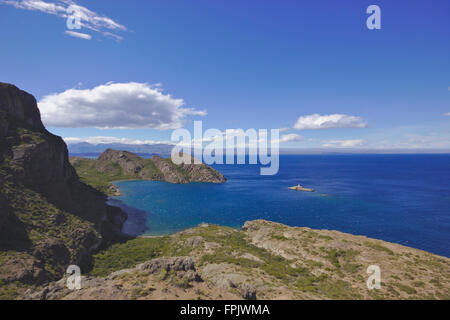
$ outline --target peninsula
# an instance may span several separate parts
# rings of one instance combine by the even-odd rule
[[[119,151],[111,149],[107,149],[96,159],[92,159],[76,157],[71,157],[70,161],[81,180],[85,183],[110,196],[120,195],[119,189],[110,182],[122,180],[145,180],[164,181],[177,184],[185,184],[194,182],[215,183],[222,183],[227,180],[222,174],[204,163],[200,164],[185,164],[177,165],[172,162],[170,158],[165,158],[155,155],[151,159],[146,159],[127,151]]]

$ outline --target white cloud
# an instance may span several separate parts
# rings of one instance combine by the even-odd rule
[[[146,145],[164,144],[175,145],[176,143],[172,141],[145,140],[137,139],[124,138],[109,136],[93,136],[91,137],[80,138],[78,137],[63,137],[64,141],[69,145],[86,142],[94,145],[103,144],[111,144],[118,143],[123,144]],[[303,138],[299,135],[295,134],[289,134],[281,137],[278,143],[301,140]],[[220,137],[218,136],[202,139],[202,142],[208,143],[218,139]],[[237,133],[237,131],[234,132]]]
[[[327,115],[313,114],[311,115],[303,116],[299,117],[297,121],[294,126],[294,129],[300,130],[313,129],[344,128],[365,128],[368,124],[359,117],[341,114],[333,114]]]
[[[129,82],[131,83],[109,83],[89,89],[70,89],[61,93],[56,93],[45,96],[38,104],[41,111],[43,121],[46,126],[79,128],[84,127],[93,127],[105,129],[116,128],[122,129],[129,128],[152,128],[162,130],[181,128],[187,115],[195,115],[202,116],[206,115],[206,111],[200,111],[190,108],[183,108],[184,103],[183,99],[176,99],[168,94],[164,94],[160,88],[144,83]]]
[[[227,129],[229,130],[222,131],[217,135],[205,137],[199,140],[193,139],[192,140],[193,143],[197,142],[202,143],[207,143],[215,141],[221,141],[219,140],[225,141],[229,140],[232,141],[238,137],[246,137],[246,131],[239,129]],[[282,143],[301,140],[304,138],[300,135],[296,134],[286,134],[277,139],[278,143]],[[256,135],[257,139],[256,141],[251,141],[251,143],[262,142],[267,140],[268,133],[272,133],[269,129],[268,132],[261,131],[263,132],[256,131]],[[268,141],[272,141],[271,139]]]
[[[450,152],[450,132],[441,131],[439,132],[417,133],[403,133],[395,132],[395,136],[385,135],[385,132],[379,134],[375,137],[372,137],[368,144],[369,147],[378,148],[376,149],[383,148],[414,149],[448,149]]]
[[[1,0],[0,3],[5,3],[3,4],[11,5],[19,9],[34,10],[40,11],[49,14],[57,15],[64,14],[66,11],[67,6],[64,5],[64,3],[56,3],[47,2],[39,0]]]
[[[81,33],[72,31],[65,31],[65,35],[66,34],[70,36],[76,37],[81,39],[90,40],[92,39],[92,36],[88,34]]]
[[[70,15],[76,14],[80,19],[81,27],[98,32],[104,36],[113,38],[119,41],[122,40],[122,37],[107,30],[118,31],[125,31],[128,29],[123,25],[122,25],[110,18],[99,14],[85,7],[78,5],[74,0],[62,0],[50,2],[39,0],[0,0],[0,4],[4,4],[14,6],[15,8],[27,10],[37,11],[67,19],[68,15],[67,10],[69,7],[73,10]]]
[[[145,144],[153,145],[156,144],[175,144],[171,141],[165,141],[145,140],[135,139],[121,138],[109,136],[95,136],[93,137],[82,138],[74,137],[67,137],[63,138],[68,145],[73,144],[85,142],[96,145],[101,144],[110,144],[114,143],[144,145]]]
[[[282,135],[279,141],[279,143],[282,143],[294,141],[298,141],[303,139],[303,137],[297,134],[285,134],[287,135]]]
[[[446,113],[444,113],[444,116],[450,116],[450,112]]]
[[[303,136],[296,134],[286,134],[276,139],[271,135],[271,129],[267,132],[251,129],[246,131],[242,129],[229,129],[222,131],[218,130],[214,135],[207,134],[200,138],[194,138],[184,143],[179,143],[180,145],[189,146],[193,145],[201,146],[205,146],[211,143],[217,143],[222,144],[225,148],[228,145],[232,145],[239,148],[245,148],[258,147],[259,144],[268,144],[268,145],[276,143],[280,144],[293,141],[299,141],[304,139]]]
[[[355,139],[351,140],[331,140],[325,141],[322,143],[322,147],[331,147],[346,148],[350,148],[357,147],[363,145],[363,140],[359,139]]]

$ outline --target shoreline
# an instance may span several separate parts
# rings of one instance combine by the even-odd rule
[[[119,198],[124,195],[116,196],[108,197],[108,199],[119,201],[123,204],[119,206],[124,212],[128,214],[128,218],[124,225],[123,229],[126,234],[128,230],[125,226],[141,224],[141,226],[144,225],[144,227],[135,227],[140,231],[133,234],[134,237],[145,238],[155,238],[173,235],[198,226],[199,225],[186,226],[177,230],[166,232],[162,234],[145,234],[149,229],[145,222],[143,225],[143,220],[147,221],[147,212],[131,206],[125,205]],[[325,231],[334,231],[356,236],[360,236],[389,243],[400,245],[443,257],[450,258],[450,256],[429,249],[425,249],[415,246],[411,246],[408,241],[401,239],[397,241],[389,240],[364,233],[359,232],[357,233],[349,231],[343,231],[337,228],[332,229],[320,228],[312,228],[305,225],[302,226],[298,225],[287,225],[291,227],[308,228],[312,230]],[[131,181],[145,181],[166,182],[164,181],[159,181],[144,179],[124,179],[122,180],[116,180],[111,183]],[[238,230],[242,227],[243,223],[239,226],[234,226],[231,228]],[[329,194],[317,194],[317,196],[324,197],[329,197]],[[212,225],[223,226],[229,226],[223,223],[217,224],[211,223]],[[250,219],[246,221],[252,221],[255,219]],[[272,221],[274,220],[266,219],[266,221]],[[280,223],[286,225],[282,222],[275,222]],[[139,211],[139,215],[135,213]]]
[[[145,231],[143,233],[131,235],[135,238],[148,239],[160,238],[168,236],[172,236],[194,228],[214,226],[221,227],[227,227],[240,232],[246,223],[256,221],[263,221],[280,225],[281,226],[289,228],[300,228],[312,231],[337,233],[346,236],[358,237],[367,240],[379,241],[386,244],[399,246],[410,249],[418,250],[427,254],[435,255],[436,256],[450,259],[450,256],[448,257],[444,255],[435,253],[425,250],[400,243],[372,237],[362,234],[356,234],[342,231],[335,229],[325,229],[313,228],[305,226],[291,226],[284,223],[277,222],[264,219],[255,219],[244,222],[240,227],[233,227],[229,226],[203,222],[193,226],[183,228],[179,230],[159,235],[144,234],[147,229],[146,223]],[[128,206],[118,199],[108,198],[108,200],[112,200],[116,203],[112,204],[118,206],[129,216],[125,222],[123,230],[128,221],[128,228],[130,228],[137,223],[142,223],[142,220],[147,220],[147,212],[134,207]],[[136,218],[139,220],[131,220]],[[126,231],[125,234],[130,235]],[[141,218],[144,214],[144,219]]]
[[[108,197],[106,204],[113,206],[118,207],[127,214],[127,218],[123,224],[121,231],[124,234],[128,236],[137,237],[143,234],[147,229],[146,220],[147,222],[147,212],[144,211],[137,208],[133,207],[127,205],[119,199],[117,199],[114,197]]]

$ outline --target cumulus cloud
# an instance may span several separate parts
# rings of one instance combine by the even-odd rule
[[[99,33],[104,36],[113,38],[121,41],[122,37],[110,31],[125,31],[128,29],[123,25],[106,16],[101,15],[83,6],[78,5],[75,1],[71,0],[48,1],[38,0],[0,0],[0,4],[10,5],[18,9],[37,11],[56,16],[66,19],[70,16],[77,16],[80,20],[80,27],[88,29]],[[66,32],[66,34],[73,36],[75,35]]]
[[[287,135],[282,135],[279,141],[279,143],[282,143],[294,141],[299,141],[303,139],[303,137],[297,134],[285,134]]]
[[[96,145],[101,144],[110,144],[114,143],[127,144],[143,145],[150,144],[148,145],[161,144],[175,144],[171,141],[165,141],[145,140],[135,139],[123,138],[108,136],[95,136],[93,137],[80,138],[78,137],[67,137],[63,138],[66,143],[70,145],[71,144],[75,144],[85,142]]]
[[[92,36],[88,34],[81,33],[72,31],[65,31],[65,35],[66,34],[70,36],[76,37],[81,39],[90,40],[92,39]]]
[[[175,99],[171,95],[163,93],[161,88],[144,83],[129,82],[131,83],[109,83],[89,89],[70,89],[60,93],[56,93],[45,96],[38,104],[41,111],[43,121],[46,126],[79,128],[84,127],[94,127],[104,129],[116,128],[120,129],[131,128],[152,128],[162,130],[181,128],[185,119],[189,115],[205,116],[207,112],[181,107],[185,104],[183,99]]]
[[[357,147],[363,145],[363,140],[359,139],[353,139],[351,140],[331,140],[325,141],[322,143],[322,147],[333,147],[350,148]]]
[[[355,116],[340,114],[333,114],[327,115],[313,114],[311,115],[303,116],[299,117],[297,121],[294,126],[294,129],[300,130],[313,129],[318,129],[341,128],[365,128],[368,124],[359,117]]]

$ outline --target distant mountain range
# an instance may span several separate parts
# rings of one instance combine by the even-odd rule
[[[111,149],[131,152],[136,153],[140,155],[158,155],[166,157],[170,155],[173,145],[165,144],[124,144],[120,143],[100,144],[93,144],[85,142],[80,142],[82,143],[68,144],[69,154],[72,156],[93,156],[97,157],[107,149]]]
[[[69,154],[72,156],[97,157],[106,150],[109,149],[132,152],[144,157],[148,157],[154,155],[159,155],[163,157],[169,157],[174,146],[175,145],[163,144],[124,144],[120,143],[98,144],[93,144],[86,142],[82,142],[80,143],[68,144]],[[302,154],[306,155],[310,154],[314,155],[315,154],[397,154],[446,153],[450,153],[450,150],[446,149],[370,149],[334,148],[280,148],[280,154],[290,154],[288,155]],[[249,154],[247,150],[245,154]]]

